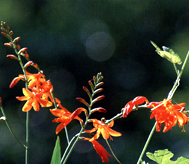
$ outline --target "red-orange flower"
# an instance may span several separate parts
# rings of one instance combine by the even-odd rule
[[[78,108],[72,113],[70,112],[65,108],[59,104],[59,107],[60,105],[61,109],[50,109],[50,112],[55,116],[60,118],[56,118],[51,122],[55,122],[60,123],[57,127],[56,130],[56,134],[57,134],[74,119],[76,119],[80,121],[81,122],[83,122],[83,120],[79,117],[78,116],[82,111],[87,112],[86,109],[82,108]]]
[[[96,119],[93,119],[91,120],[93,123],[94,128],[90,130],[85,130],[85,132],[90,133],[97,131],[95,135],[91,140],[94,139],[98,139],[101,133],[103,137],[106,141],[108,138],[112,139],[111,136],[118,137],[122,135],[122,134],[111,129],[112,126],[113,128],[114,122],[113,120],[108,124],[103,123],[103,122]]]
[[[155,117],[157,124],[156,131],[160,131],[161,129],[161,124],[164,123],[165,125],[163,131],[163,132],[167,132],[168,130],[172,129],[172,127],[176,125],[177,121],[180,128],[181,127],[185,125],[189,120],[186,113],[184,113],[182,112],[186,109],[184,107],[185,103],[181,103],[176,105],[173,105],[171,102],[171,100],[164,99],[163,102],[151,102],[148,106],[147,108],[153,108],[152,111],[150,118],[151,120],[154,116]]]
[[[145,101],[148,105],[149,101],[145,98],[147,97],[140,96],[138,96],[132,100],[128,102],[122,110],[123,115],[121,116],[124,118],[128,116],[128,115],[132,110],[134,106],[137,106],[144,103]]]
[[[29,82],[28,88],[32,90],[34,86],[35,87],[38,89],[40,89],[41,85],[46,81],[45,79],[45,75],[41,74],[43,73],[38,72],[37,74],[33,74],[28,72],[26,72],[28,82]],[[18,81],[22,80],[26,80],[24,79],[25,77],[25,75],[21,74],[19,76],[13,79],[10,85],[10,88],[14,87],[18,82]]]
[[[22,90],[24,95],[26,96],[16,97],[16,98],[21,101],[26,101],[27,99],[27,101],[24,106],[23,105],[22,111],[26,112],[30,110],[31,110],[32,106],[33,107],[35,111],[39,111],[40,107],[39,109],[39,104],[43,107],[48,107],[52,106],[52,102],[51,102],[47,100],[42,99],[41,96],[43,95],[39,94],[36,94],[24,88]]]
[[[108,156],[111,157],[111,155],[106,151],[104,147],[95,140],[94,139],[92,140],[89,138],[84,138],[82,139],[87,140],[91,142],[94,148],[100,157],[101,157],[103,163],[104,162],[109,162],[108,157]]]

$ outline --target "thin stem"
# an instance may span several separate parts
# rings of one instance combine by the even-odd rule
[[[8,128],[8,129],[13,136],[23,147],[27,148],[27,146],[22,143],[16,136],[12,130],[9,124],[6,116],[4,110],[2,106],[0,107],[1,109],[1,111],[3,115],[5,118],[5,122]]]
[[[69,151],[71,147],[73,142],[76,138],[78,135],[75,135],[69,143],[69,144],[66,149],[63,155],[60,163],[62,163],[68,151],[68,149]]]
[[[29,112],[27,112],[26,115],[26,146],[27,146],[25,150],[25,164],[28,164],[29,162],[29,157],[28,159],[29,151]]]
[[[175,63],[173,63],[174,68],[177,75],[178,77],[179,73],[179,72],[177,68]]]
[[[85,123],[82,127],[79,133],[72,138],[71,143],[73,139],[73,138],[77,137],[75,141],[72,145],[70,143],[68,146],[64,153],[64,154],[61,160],[61,163],[62,164],[62,163],[65,164],[68,159],[68,158],[73,150],[73,149],[78,141],[79,141],[79,137],[80,137],[88,122],[89,117],[90,115],[87,117],[86,118],[86,119]]]
[[[28,164],[29,162],[29,112],[30,111],[26,112],[26,141],[25,156],[25,164]],[[19,63],[21,67],[24,74],[25,82],[25,87],[28,91],[28,81],[26,72],[21,58],[20,54],[18,53],[16,44],[11,40],[12,44],[13,44],[13,48],[18,57]]]
[[[54,92],[50,92],[54,102],[55,109],[57,109],[57,106],[54,94],[52,93]],[[67,129],[67,127],[63,128],[65,129],[65,132],[68,145],[70,141],[69,142],[69,137]]]
[[[137,162],[137,164],[141,164],[139,163],[142,162],[142,158],[144,154],[151,139],[156,127],[157,123],[156,121],[151,131],[145,144],[139,158]]]
[[[116,156],[113,151],[107,139],[106,142],[110,150],[114,157],[117,161],[117,162],[121,164],[121,163]]]

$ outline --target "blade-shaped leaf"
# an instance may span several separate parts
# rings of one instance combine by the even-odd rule
[[[60,140],[58,135],[57,138],[53,153],[51,161],[51,164],[60,164],[61,159],[61,155]]]

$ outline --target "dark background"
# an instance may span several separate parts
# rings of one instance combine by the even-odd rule
[[[88,86],[88,81],[99,72],[102,72],[105,84],[103,94],[107,97],[96,105],[107,108],[108,114],[99,113],[98,118],[105,117],[109,119],[121,111],[127,102],[140,95],[146,97],[151,101],[161,101],[166,98],[176,78],[176,74],[171,63],[157,55],[154,48],[150,43],[150,39],[160,46],[164,45],[173,49],[178,53],[183,61],[189,48],[189,1],[185,0],[147,0],[145,1],[135,0],[54,0],[0,0],[0,20],[5,21],[11,28],[14,32],[14,37],[20,36],[23,39],[19,42],[22,47],[28,47],[28,52],[32,60],[40,66],[48,80],[49,78],[54,86],[55,96],[61,100],[63,106],[72,112],[77,108],[84,105],[76,101],[76,97],[88,98],[86,94],[82,89],[82,86]],[[112,128],[122,133],[122,137],[114,137],[114,141],[110,143],[119,160],[123,163],[130,164],[136,163],[150,131],[154,123],[154,119],[150,120],[150,109],[142,109],[136,112],[132,112],[127,118],[115,121],[115,126]],[[5,55],[13,53],[12,49],[2,46],[7,40],[2,36],[0,40],[1,45],[0,52],[0,95],[3,100],[3,105],[11,126],[16,135],[25,143],[25,114],[21,110],[24,103],[17,101],[15,97],[22,95],[21,89],[25,84],[21,81],[13,88],[9,90],[9,85],[12,79],[22,73],[21,69],[16,61],[7,59]],[[54,117],[50,114],[49,109],[42,108],[39,112],[30,111],[30,164],[50,163],[51,157],[56,139],[55,131],[57,124],[51,122]],[[175,154],[173,160],[175,160],[180,156],[189,157],[188,153],[189,143],[188,137],[189,129],[187,125],[185,127],[185,133],[176,125],[172,130],[165,133],[159,132],[155,132],[149,145],[147,151],[154,152],[155,150],[167,148]],[[8,164],[13,163],[17,164],[24,163],[24,148],[11,136],[4,122],[0,122],[0,163]],[[90,143],[83,141],[77,144],[68,161],[69,164],[75,163],[79,164],[88,163],[94,164],[101,163],[101,159],[95,151]],[[181,83],[173,98],[173,103],[186,102],[186,111],[188,108],[188,94],[189,68],[187,64],[181,80]],[[75,120],[68,125],[68,131],[71,137],[75,134],[79,132],[79,122]],[[66,142],[64,130],[60,134],[62,153],[66,147]],[[100,137],[99,142],[110,152],[104,140]],[[116,163],[115,158],[110,158],[110,163]],[[144,156],[144,161],[149,162],[150,160]]]

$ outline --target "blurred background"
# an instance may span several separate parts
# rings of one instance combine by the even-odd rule
[[[55,96],[61,100],[63,106],[72,112],[77,108],[84,105],[76,101],[76,97],[81,97],[88,100],[86,93],[82,90],[82,86],[88,87],[88,81],[99,72],[102,72],[104,79],[103,94],[107,97],[95,105],[102,106],[108,110],[107,114],[100,113],[91,117],[105,117],[107,120],[119,113],[126,103],[137,96],[143,96],[147,97],[149,101],[162,101],[167,95],[175,81],[176,75],[173,65],[165,59],[161,58],[155,51],[155,48],[151,45],[150,40],[154,41],[159,47],[164,46],[171,47],[176,53],[177,51],[183,62],[189,48],[189,1],[185,0],[147,0],[145,1],[133,0],[40,0],[0,0],[0,20],[6,22],[14,32],[14,37],[20,36],[23,39],[19,42],[22,47],[28,47],[28,52],[32,60],[40,66],[48,80],[49,78],[54,86]],[[135,164],[137,160],[154,123],[154,119],[150,120],[150,109],[142,109],[132,113],[125,119],[116,120],[113,129],[122,133],[122,137],[114,137],[114,141],[110,143],[117,157],[122,163],[131,164]],[[13,88],[9,90],[9,85],[13,78],[22,73],[20,66],[17,62],[6,58],[6,55],[13,53],[12,49],[2,46],[8,40],[1,35],[0,40],[1,45],[0,52],[0,96],[2,97],[4,109],[8,118],[13,131],[25,143],[25,113],[21,112],[22,107],[25,102],[20,102],[14,97],[23,95],[21,89],[25,84],[21,81]],[[56,139],[55,131],[57,124],[50,122],[55,118],[50,114],[49,109],[42,108],[39,112],[30,111],[30,164],[50,163],[51,157]],[[185,126],[186,133],[176,125],[172,130],[165,133],[159,132],[155,132],[151,141],[147,149],[148,153],[160,149],[168,149],[175,154],[172,160],[176,160],[180,156],[188,157],[189,142],[188,138],[189,134],[189,126]],[[0,122],[0,163],[7,164],[17,164],[24,163],[24,149],[10,134],[4,122]],[[93,148],[91,144],[86,141],[82,141],[77,144],[68,161],[69,164],[96,164],[101,163],[101,159]],[[189,107],[188,103],[189,95],[189,68],[187,64],[182,77],[180,85],[173,98],[173,104],[185,102],[187,111]],[[78,121],[74,120],[68,126],[68,130],[70,137],[79,132],[80,128]],[[62,153],[66,147],[66,142],[64,130],[60,134]],[[110,154],[109,148],[101,137],[98,142],[103,145]],[[144,156],[143,161],[154,163]],[[115,158],[110,158],[110,163],[116,163]]]

